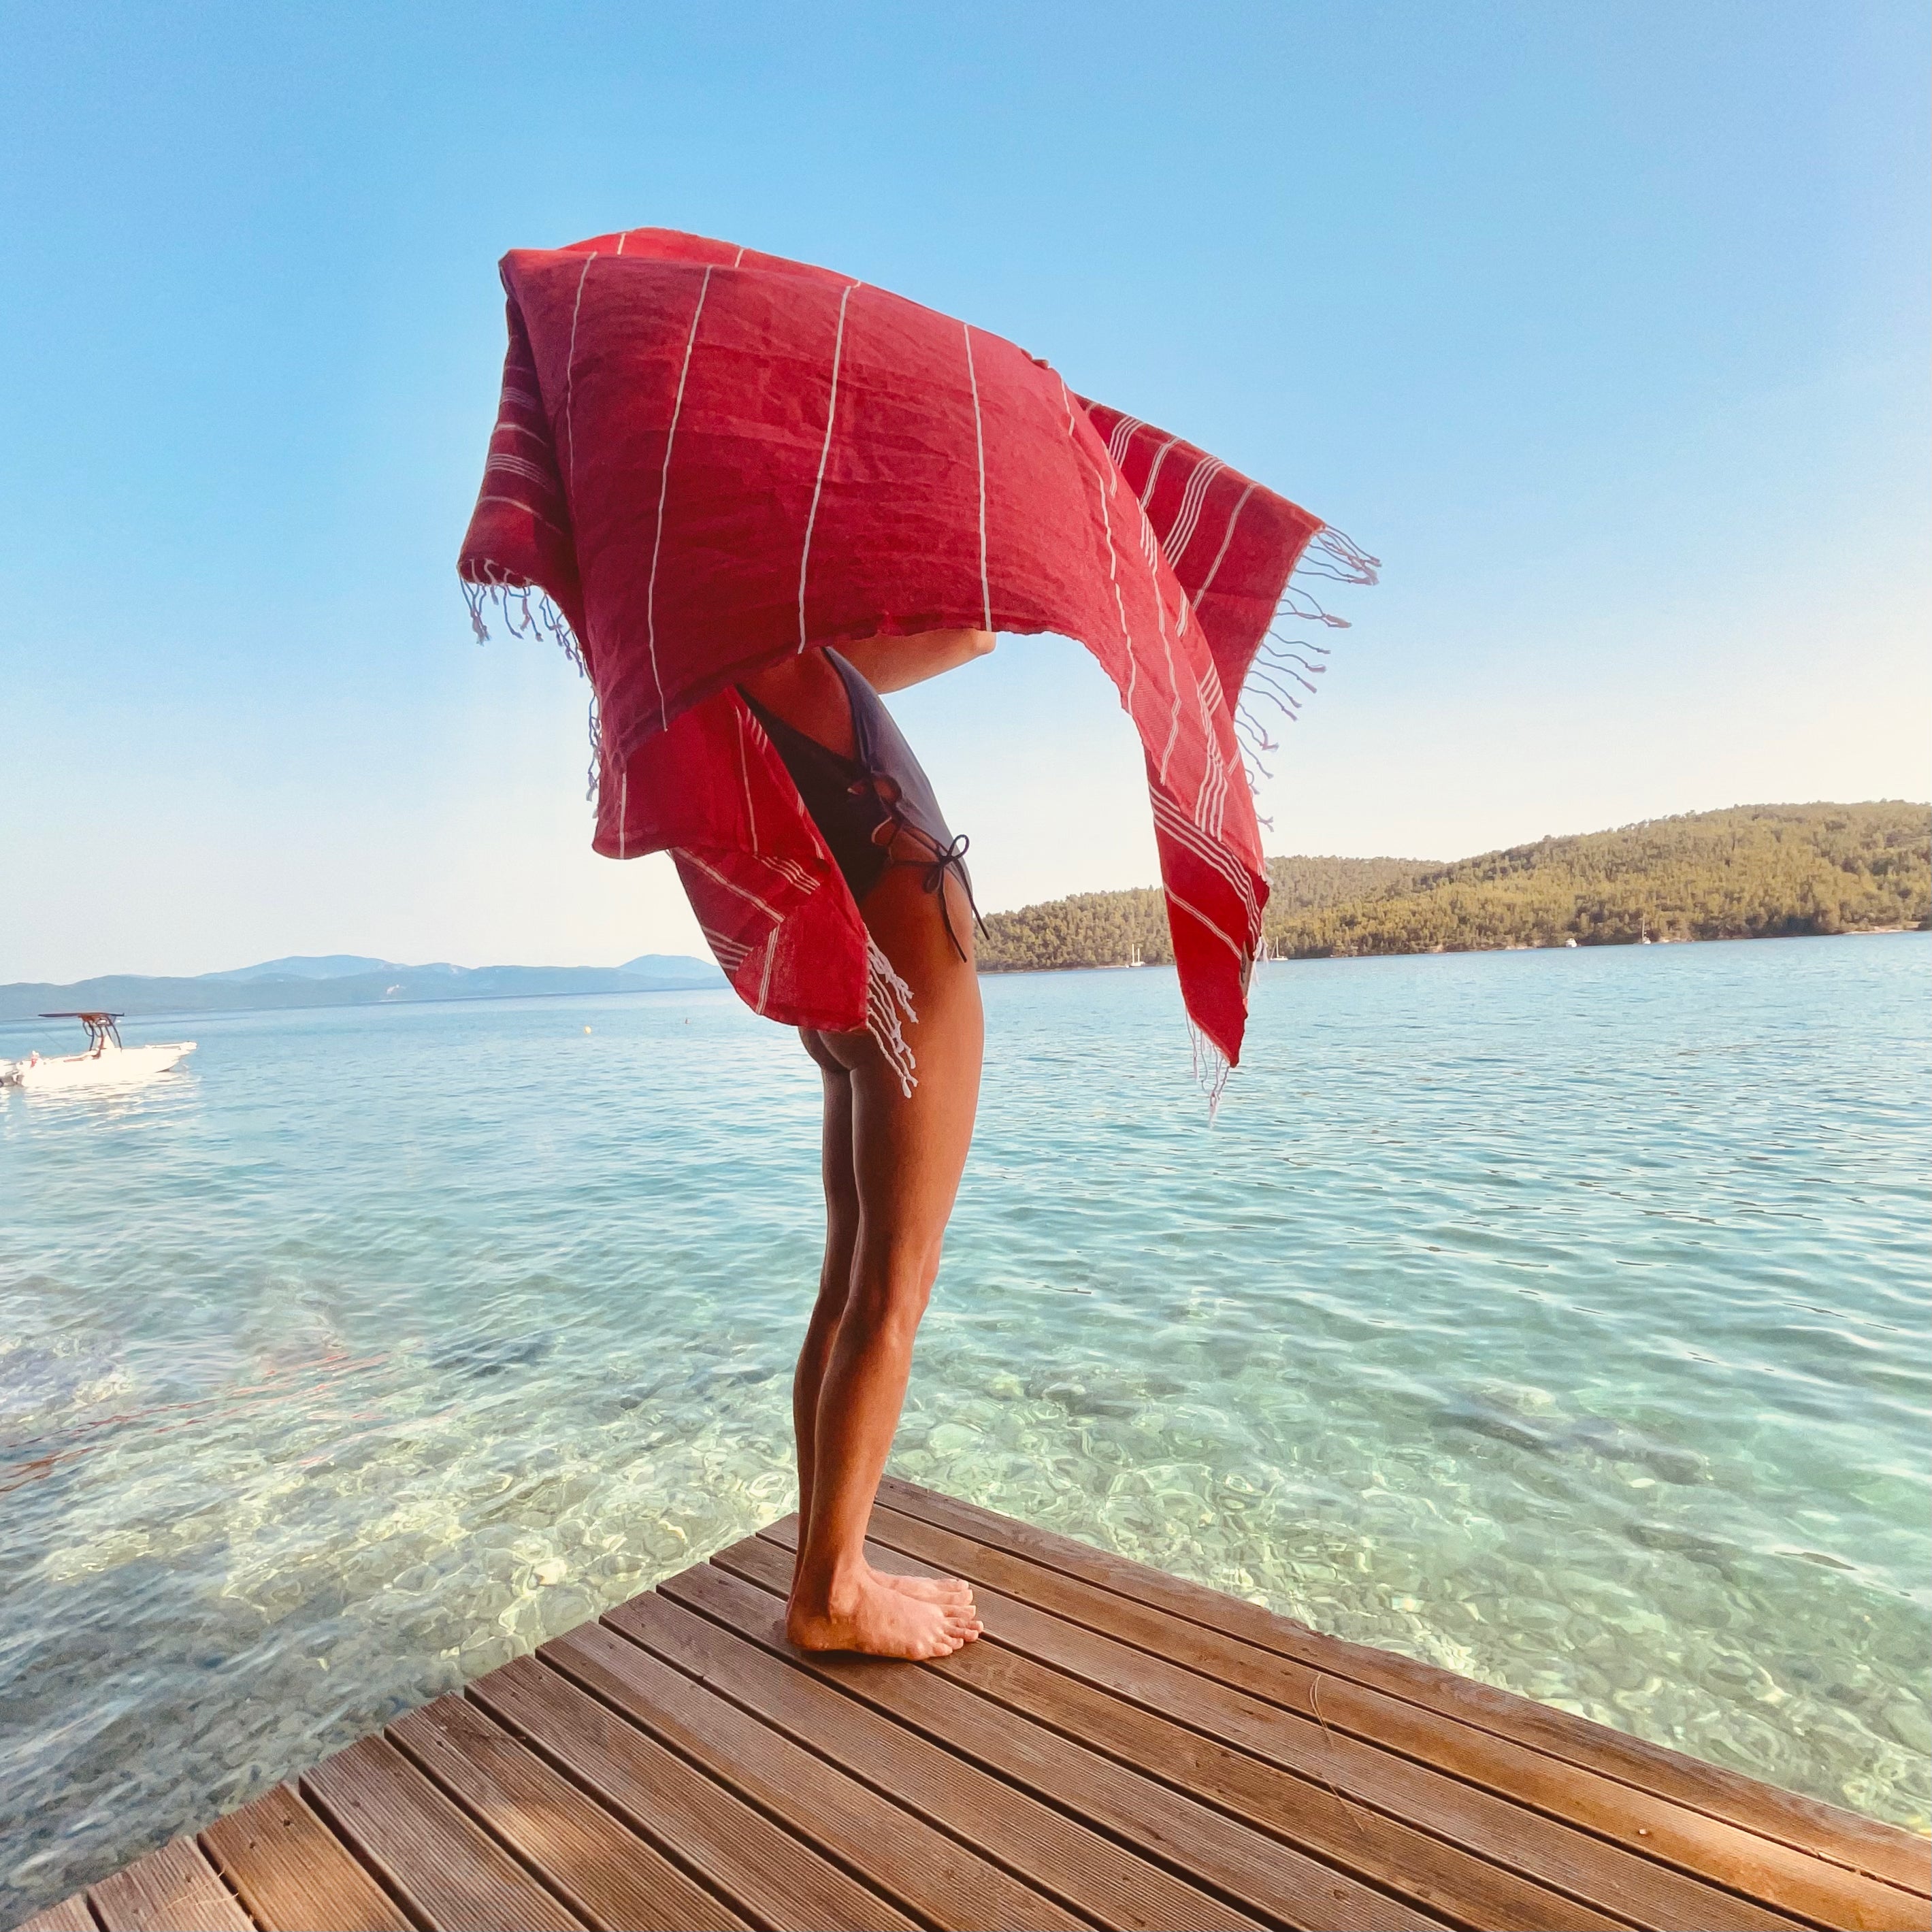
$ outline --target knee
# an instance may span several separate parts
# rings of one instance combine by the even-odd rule
[[[856,1243],[850,1236],[842,1238],[836,1230],[829,1234],[822,1260],[818,1289],[818,1304],[836,1312],[842,1309],[848,1299],[852,1283]]]
[[[865,1336],[910,1336],[917,1327],[928,1306],[937,1272],[938,1256],[936,1252],[886,1257],[881,1264],[870,1267],[862,1262],[850,1284],[843,1320]]]

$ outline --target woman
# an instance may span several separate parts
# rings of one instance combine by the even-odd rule
[[[508,334],[496,423],[458,567],[479,638],[485,604],[500,606],[513,633],[556,637],[594,682],[595,850],[619,860],[668,850],[707,942],[736,991],[758,1014],[799,1028],[825,1079],[827,1244],[820,1292],[799,1366],[796,1408],[804,1531],[789,1623],[798,1643],[918,1658],[946,1654],[977,1630],[965,1586],[881,1576],[866,1566],[862,1538],[973,1126],[982,1041],[963,866],[926,782],[876,694],[936,675],[990,649],[994,632],[1079,639],[1108,674],[1142,741],[1178,976],[1210,1091],[1238,1058],[1268,884],[1234,710],[1300,560],[1336,580],[1371,581],[1373,562],[1314,516],[1180,437],[1073,392],[1048,364],[1009,340],[842,274],[706,237],[641,227],[503,258]],[[1264,689],[1310,682],[1285,661],[1258,674]]]
[[[863,1553],[868,1516],[904,1399],[914,1337],[930,1294],[974,1126],[981,1066],[983,1022],[973,958],[970,889],[928,784],[876,694],[926,680],[992,650],[991,633],[955,629],[808,652],[742,681],[740,687],[784,763],[854,894],[868,933],[913,994],[908,1034],[917,1072],[909,1084],[871,1034],[800,1030],[824,1082],[823,1154],[827,1234],[818,1295],[798,1363],[794,1397],[802,1531],[786,1630],[799,1647],[922,1659],[949,1654],[979,1634],[970,1589],[962,1582],[898,1576],[872,1569]]]

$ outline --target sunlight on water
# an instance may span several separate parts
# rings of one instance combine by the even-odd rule
[[[1929,1811],[1926,1264],[1929,940],[1901,937],[1301,964],[1261,969],[1250,1054],[1212,1133],[1191,1086],[1174,981],[1162,970],[989,980],[989,1068],[981,1125],[893,1463],[898,1473],[1821,1797],[1922,1828]],[[206,1018],[189,1072],[118,1098],[0,1096],[1,1910],[14,1917],[752,1529],[790,1507],[788,1376],[816,1269],[816,1078],[794,1040],[716,994]]]

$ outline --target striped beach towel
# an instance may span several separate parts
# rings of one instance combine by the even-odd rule
[[[500,404],[478,502],[458,562],[479,634],[493,602],[515,631],[549,631],[592,680],[596,850],[619,859],[668,849],[719,964],[754,1009],[777,1020],[831,1030],[891,1032],[893,996],[844,880],[735,682],[806,647],[953,627],[1068,635],[1090,649],[1113,680],[1140,736],[1184,1003],[1217,1071],[1238,1060],[1267,885],[1239,724],[1244,687],[1301,672],[1256,663],[1283,605],[1332,622],[1288,585],[1294,572],[1371,582],[1373,562],[1310,514],[1171,434],[1075,394],[1049,365],[998,336],[839,274],[694,236],[646,228],[503,258],[509,337]]]

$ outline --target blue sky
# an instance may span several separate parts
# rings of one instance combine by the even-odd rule
[[[8,70],[0,128],[0,979],[209,970],[293,951],[570,964],[701,947],[666,863],[596,860],[583,798],[585,691],[556,654],[525,643],[472,644],[452,568],[490,424],[502,335],[496,256],[629,224],[680,226],[837,266],[1016,338],[1089,392],[1184,434],[1314,509],[1385,559],[1382,587],[1342,594],[1334,669],[1262,789],[1270,850],[1438,856],[1734,802],[1929,794],[1927,15],[1909,4],[1304,4],[1154,6],[0,7]],[[995,907],[1156,875],[1136,747],[1097,669],[1064,641],[1011,639],[986,662],[896,703]]]

